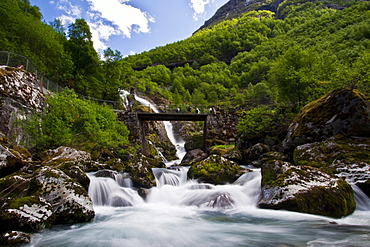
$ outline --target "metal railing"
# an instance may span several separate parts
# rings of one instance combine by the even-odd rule
[[[0,65],[3,65],[16,68],[20,66],[25,70],[29,72],[34,73],[39,79],[39,86],[52,92],[59,93],[64,91],[64,88],[46,78],[36,67],[27,57],[8,51],[0,51]],[[83,95],[76,93],[80,98],[84,98],[96,102],[100,104],[105,104],[110,106],[115,109],[120,108],[122,102],[116,101],[105,100],[93,98]]]

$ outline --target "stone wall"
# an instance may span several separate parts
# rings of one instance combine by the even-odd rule
[[[239,122],[239,118],[237,114],[233,109],[229,109],[229,111],[224,111],[218,112],[214,114],[210,114],[207,121],[208,134],[207,139],[210,140],[218,140],[227,144],[235,144],[235,140],[237,131],[236,127]]]

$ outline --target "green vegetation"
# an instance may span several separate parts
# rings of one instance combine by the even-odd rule
[[[340,0],[324,1],[285,0],[278,6],[267,9],[278,10],[278,14],[265,10],[257,10],[259,6],[275,5],[274,1],[251,2],[245,12],[225,21],[215,21],[207,28],[201,29],[189,38],[136,55],[123,58],[119,51],[108,49],[101,56],[94,50],[89,27],[84,19],[78,19],[66,28],[62,26],[60,19],[48,24],[41,22],[42,16],[37,6],[31,6],[28,0],[8,0],[0,2],[0,16],[2,23],[6,23],[0,31],[0,48],[28,56],[44,75],[61,86],[71,88],[77,93],[96,98],[115,100],[119,100],[118,88],[133,88],[149,96],[162,97],[172,102],[172,106],[187,109],[188,104],[200,108],[203,112],[213,106],[225,107],[232,106],[248,111],[255,107],[259,107],[244,116],[252,116],[250,120],[242,120],[239,126],[240,135],[257,135],[268,132],[272,117],[276,117],[275,109],[282,109],[296,112],[304,105],[334,89],[346,87],[356,88],[366,94],[370,92],[369,74],[370,62],[370,20],[369,16],[370,2],[357,0],[347,1]],[[99,129],[97,123],[104,125],[99,118],[82,125],[79,113],[67,113],[63,116],[56,112],[50,111],[49,118],[43,117],[54,129],[45,127],[38,140],[43,147],[47,144],[52,146],[74,142],[76,146],[95,148],[105,145],[117,147],[117,136],[96,137],[103,134],[106,127]],[[50,100],[52,106],[59,99],[63,105],[63,96]],[[103,119],[113,120],[102,113],[96,113],[104,115]],[[261,106],[270,106],[270,112]],[[90,147],[96,140],[96,147]],[[88,137],[82,137],[81,133],[87,134]]]
[[[89,151],[99,151],[105,148],[120,150],[128,143],[128,136],[129,132],[123,122],[116,121],[117,116],[113,113],[109,107],[99,105],[89,101],[77,98],[77,96],[71,89],[49,98],[47,102],[48,106],[42,114],[37,114],[29,123],[28,128],[30,133],[32,133],[37,147],[41,149],[52,148],[56,148],[60,146],[69,146]]]

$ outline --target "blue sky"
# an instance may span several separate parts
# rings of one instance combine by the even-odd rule
[[[199,27],[215,13],[218,8],[225,4],[229,0],[30,0],[31,5],[35,5],[39,7],[45,21],[49,23],[56,18],[61,18],[66,27],[77,18],[84,18],[89,25],[93,35],[94,48],[100,53],[108,47],[114,50],[119,50],[123,56],[138,53],[181,40],[191,36]]]

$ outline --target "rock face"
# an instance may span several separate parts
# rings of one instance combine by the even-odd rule
[[[323,172],[317,168],[306,166],[296,166],[284,160],[276,160],[276,155],[272,154],[270,160],[265,158],[265,162],[262,166],[262,190],[261,199],[258,206],[262,208],[275,209],[282,209],[299,212],[321,215],[338,218],[349,215],[354,211],[356,206],[352,188],[345,180]]]
[[[370,136],[370,100],[356,90],[341,89],[333,91],[320,99],[305,106],[294,120],[290,127],[289,127],[287,136],[283,144],[285,150],[291,150],[300,145],[320,141],[335,135],[353,136],[366,137]]]
[[[29,116],[35,111],[41,111],[45,104],[45,97],[43,90],[40,86],[41,85],[36,75],[21,69],[16,69],[11,67],[1,66],[0,69],[0,113],[0,132],[2,132],[8,137],[12,137],[12,141],[18,144],[22,142],[27,143],[27,140],[20,126],[17,126],[16,122]]]
[[[193,164],[190,168],[188,172],[188,177],[192,179],[196,179],[202,182],[214,184],[221,184],[232,183],[244,173],[244,169],[240,167],[237,163],[228,160],[219,155],[212,155],[207,158],[199,162]]]

